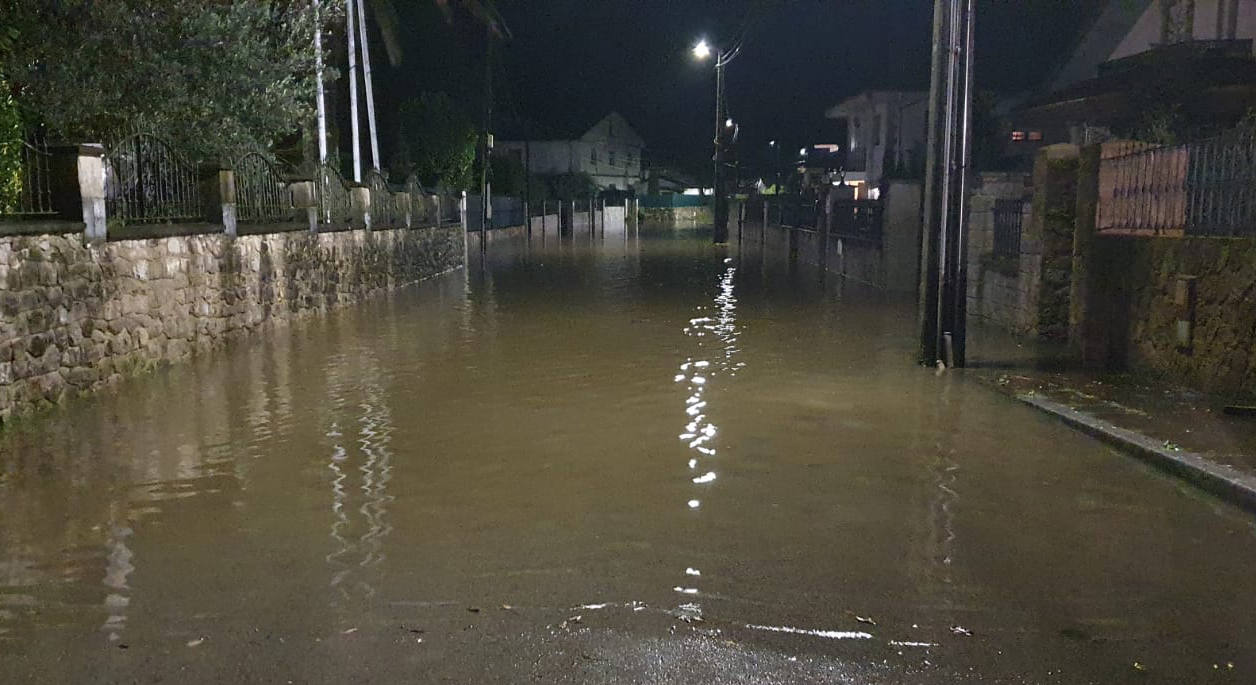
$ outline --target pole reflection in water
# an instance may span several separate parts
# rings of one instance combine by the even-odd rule
[[[744,364],[736,361],[738,331],[736,324],[737,301],[734,285],[737,269],[731,258],[724,260],[725,268],[718,283],[718,292],[714,299],[714,307],[703,305],[697,308],[698,316],[689,321],[683,332],[695,341],[699,358],[689,357],[680,366],[674,382],[686,382],[689,394],[685,401],[686,424],[678,439],[685,442],[690,453],[687,464],[696,495],[685,503],[688,509],[698,511],[702,505],[701,491],[718,479],[718,473],[708,465],[718,454],[714,441],[720,429],[710,418],[710,408],[707,393],[713,382],[721,378],[732,378]],[[695,580],[701,576],[701,569],[686,566],[684,583],[675,587],[675,591],[684,596],[697,596],[700,592]],[[678,608],[678,616],[687,621],[701,619],[701,605],[695,602],[684,602]],[[703,351],[712,347],[717,354],[714,366]],[[716,339],[717,346],[707,345],[708,334]],[[712,309],[713,316],[700,315]]]
[[[328,360],[326,367],[331,415],[325,435],[332,444],[328,467],[331,473],[332,521],[330,535],[336,547],[325,559],[333,570],[329,586],[333,590],[332,606],[343,606],[355,598],[369,601],[377,592],[371,572],[385,560],[384,541],[393,530],[388,518],[388,504],[392,499],[387,491],[392,475],[391,435],[393,431],[391,413],[385,400],[379,364],[368,352],[356,358],[363,361],[365,369],[352,366],[347,355],[337,355]],[[356,405],[357,418],[345,416],[350,403],[350,395],[361,392],[362,398]],[[356,437],[345,436],[346,424],[356,424]],[[361,378],[362,387],[353,387],[347,380],[351,377]]]
[[[106,546],[107,554],[107,565],[103,582],[107,589],[104,604],[107,617],[101,629],[105,631],[110,641],[115,642],[121,639],[122,633],[126,626],[127,612],[130,602],[128,577],[135,569],[132,560],[133,554],[127,544],[134,531],[125,523],[117,520],[119,503],[111,507],[111,518]]]

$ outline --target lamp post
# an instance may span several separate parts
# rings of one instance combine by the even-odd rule
[[[774,181],[774,188],[776,193],[780,194],[780,152],[781,148],[775,139],[769,142],[769,148],[774,156],[772,169]]]
[[[713,182],[714,204],[714,242],[720,244],[728,242],[728,203],[724,185],[723,128],[733,129],[733,123],[731,119],[726,120],[724,101],[724,68],[741,52],[741,44],[734,45],[731,49],[725,50],[714,48],[704,40],[700,40],[693,48],[693,56],[703,62],[714,54],[716,74],[714,160]]]

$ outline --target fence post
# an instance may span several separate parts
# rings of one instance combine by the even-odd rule
[[[59,218],[70,220],[82,219],[84,226],[84,239],[90,243],[103,242],[107,237],[107,213],[105,199],[105,183],[104,148],[99,144],[49,146],[49,186],[51,207]]]
[[[350,227],[359,227],[371,230],[370,194],[369,187],[364,184],[351,182],[347,184],[350,202]]]
[[[288,190],[293,208],[299,212],[303,210],[306,214],[310,233],[318,233],[319,221],[318,203],[315,188],[315,183],[311,180],[295,179],[288,182]]]
[[[463,189],[458,201],[459,221],[464,244],[463,245],[463,266],[466,267],[468,263],[468,253],[469,251],[467,225],[467,192]],[[437,225],[440,226],[442,222],[442,217],[438,214]],[[439,206],[439,197],[438,199],[438,208]]]
[[[237,237],[236,192],[233,170],[220,164],[207,164],[200,167],[200,179],[205,217],[207,223],[223,225],[223,233],[232,238]]]

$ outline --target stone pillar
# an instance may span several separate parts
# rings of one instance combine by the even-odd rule
[[[356,228],[371,229],[370,194],[368,186],[359,183],[347,182],[350,204],[350,226]]]
[[[462,234],[464,239],[462,264],[464,268],[468,266],[468,253],[469,255],[467,216],[467,192],[462,190],[458,201],[459,219]],[[438,214],[437,226],[439,226],[441,222]]]
[[[103,242],[107,236],[107,215],[105,197],[105,172],[104,147],[98,144],[52,146],[49,149],[49,181],[52,209],[56,211],[58,218],[73,221],[82,220],[84,225],[84,239],[88,242]]]
[[[200,172],[200,181],[205,218],[207,222],[223,226],[224,235],[234,238],[238,232],[236,209],[236,193],[233,170],[220,165],[202,165]]]
[[[1070,349],[1086,366],[1099,366],[1107,362],[1107,354],[1101,305],[1098,301],[1100,293],[1096,255],[1097,219],[1099,192],[1099,174],[1102,144],[1093,144],[1081,149],[1077,171],[1076,204],[1072,252],[1072,275],[1070,290],[1068,340]]]
[[[289,182],[288,189],[293,208],[299,213],[304,212],[307,219],[310,233],[317,233],[319,229],[319,213],[315,183],[311,180],[297,179]]]
[[[393,216],[392,219],[395,228],[412,228],[411,211],[411,203],[409,199],[409,194],[405,192],[392,192],[393,204],[395,208],[402,208],[400,212]]]

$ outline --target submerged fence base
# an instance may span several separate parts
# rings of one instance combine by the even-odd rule
[[[370,294],[407,284],[457,268],[465,263],[462,225],[448,227],[324,233],[294,232],[229,238],[223,235],[194,235],[87,245],[77,234],[0,237],[0,419],[57,404],[68,396],[92,391],[159,363],[184,360],[198,350],[213,348],[265,325],[353,303]]]

